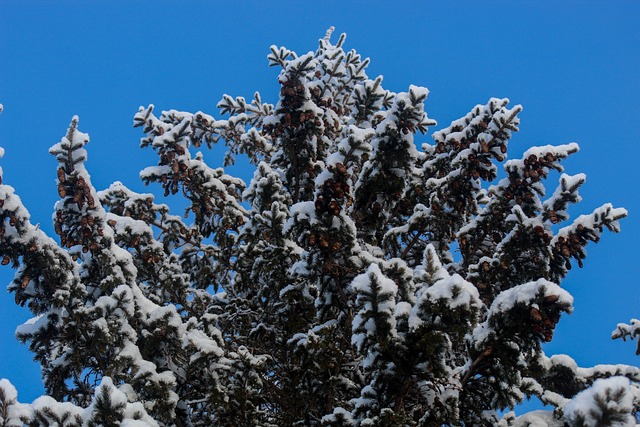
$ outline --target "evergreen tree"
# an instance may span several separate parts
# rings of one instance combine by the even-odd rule
[[[141,171],[145,184],[160,184],[166,196],[182,194],[188,205],[183,219],[149,194],[137,194],[118,181],[100,193],[94,189],[86,168],[88,136],[80,131],[75,116],[64,138],[50,149],[56,159],[58,200],[53,213],[57,242],[33,224],[13,188],[0,183],[0,261],[16,270],[10,289],[19,305],[27,306],[35,316],[17,329],[18,338],[28,344],[42,368],[46,394],[30,404],[19,403],[14,386],[0,379],[0,425],[128,426],[633,426],[640,399],[640,369],[619,364],[580,369],[569,356],[545,356],[540,343],[549,342],[562,315],[572,311],[573,298],[560,284],[574,263],[582,267],[588,242],[597,242],[605,228],[615,232],[626,211],[607,204],[569,223],[568,205],[581,201],[578,191],[586,176],[560,174],[558,188],[547,198],[545,183],[552,171],[563,172],[560,161],[579,150],[576,144],[529,148],[521,159],[506,161],[510,138],[519,129],[521,107],[494,97],[433,135],[433,142],[418,145],[415,138],[436,124],[424,110],[429,90],[411,85],[406,92],[394,93],[383,88],[383,79],[366,76],[369,60],[344,49],[345,35],[332,44],[332,29],[320,40],[318,50],[300,56],[284,47],[271,46],[270,64],[279,68],[279,96],[274,105],[263,102],[259,92],[250,100],[224,95],[218,106],[224,118],[172,110],[156,115],[152,106],[138,110],[133,125],[142,128],[141,146],[156,151],[159,163]],[[248,185],[219,167],[210,167],[197,149],[226,144],[225,167],[244,154],[256,170]],[[556,409],[515,416],[510,410],[532,395]],[[639,320],[618,326],[613,338],[634,339],[640,334]]]

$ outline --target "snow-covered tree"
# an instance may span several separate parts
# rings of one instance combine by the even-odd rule
[[[579,368],[569,356],[545,356],[541,343],[550,341],[561,316],[572,311],[573,298],[560,284],[574,263],[582,267],[588,242],[597,242],[605,228],[615,232],[626,211],[607,204],[569,223],[568,204],[577,203],[585,175],[560,174],[558,188],[547,198],[545,183],[552,171],[562,172],[561,160],[578,151],[577,144],[531,147],[521,159],[506,161],[510,138],[518,130],[521,107],[495,97],[434,134],[432,143],[415,140],[436,124],[424,110],[429,90],[413,85],[398,94],[384,89],[382,77],[368,78],[369,59],[344,49],[344,34],[333,44],[330,29],[315,51],[303,55],[272,45],[268,62],[279,69],[279,97],[273,106],[256,93],[252,100],[224,95],[218,105],[221,116],[168,110],[156,115],[153,105],[139,110],[133,123],[143,131],[141,146],[156,151],[159,161],[140,172],[145,184],[159,184],[167,197],[180,193],[186,199],[186,215],[177,217],[151,194],[137,194],[118,181],[103,191],[95,191],[86,168],[88,135],[81,132],[75,116],[63,138],[49,150],[56,159],[58,201],[54,208],[55,241],[35,225],[13,188],[0,183],[0,262],[17,270],[9,287],[18,305],[27,306],[34,317],[16,330],[41,365],[47,394],[30,404],[20,403],[14,386],[0,379],[0,425],[126,426],[633,426],[640,401],[640,369],[619,364]],[[238,155],[245,155],[256,170],[249,184],[224,172]],[[509,410],[533,396],[556,409],[517,416]],[[229,147],[221,167],[210,167],[199,150],[218,144]],[[613,337],[636,338],[640,333],[639,320],[619,325]]]

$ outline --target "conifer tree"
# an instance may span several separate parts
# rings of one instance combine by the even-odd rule
[[[221,116],[141,107],[133,121],[143,132],[140,146],[157,152],[158,163],[140,172],[145,184],[161,186],[168,200],[180,193],[186,200],[186,215],[179,217],[152,195],[135,193],[119,182],[96,192],[86,167],[88,134],[81,133],[75,116],[64,137],[49,150],[56,159],[58,201],[54,208],[55,241],[34,225],[13,188],[0,182],[0,262],[16,269],[10,288],[17,304],[28,307],[34,317],[16,330],[42,367],[46,395],[29,404],[19,402],[14,386],[0,379],[0,425],[127,426],[619,426],[634,425],[640,401],[640,369],[620,364],[581,368],[568,356],[546,356],[541,344],[552,340],[555,326],[573,307],[573,298],[560,284],[573,265],[583,266],[588,242],[598,242],[604,229],[616,232],[627,211],[607,204],[569,223],[568,205],[580,202],[579,189],[587,177],[562,173],[561,161],[578,150],[578,144],[532,147],[519,159],[507,160],[510,138],[519,130],[521,106],[494,97],[432,135],[432,143],[421,137],[437,124],[426,113],[427,89],[413,85],[398,94],[384,89],[382,77],[367,76],[368,59],[344,48],[344,34],[333,44],[330,29],[316,51],[301,55],[283,47],[271,46],[268,63],[279,68],[279,97],[270,105],[256,91],[252,100],[224,95],[218,105]],[[224,168],[244,154],[256,169],[249,183],[228,174]],[[554,409],[516,416],[511,410],[528,397],[536,397]],[[221,165],[211,167],[200,150],[219,143],[229,148]],[[640,335],[640,321],[618,325],[613,338],[634,339]],[[547,198],[545,180],[561,172],[556,190]]]

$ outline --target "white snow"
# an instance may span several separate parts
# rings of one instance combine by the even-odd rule
[[[606,410],[616,414],[623,414],[622,420],[618,421],[614,421],[607,425],[610,427],[632,427],[636,425],[635,418],[632,413],[634,409],[634,399],[633,394],[630,390],[630,381],[624,377],[611,377],[613,378],[601,379],[596,380],[591,387],[579,393],[563,408],[564,416],[570,423],[579,420],[583,420],[581,425],[585,427],[600,427],[603,413],[603,408],[599,408],[599,402],[605,402],[606,406]]]
[[[29,419],[32,414],[31,406],[26,404],[22,404],[17,401],[17,391],[13,385],[6,379],[0,379],[0,425],[8,427],[19,427],[23,426],[21,418]],[[2,413],[6,410],[5,414]]]

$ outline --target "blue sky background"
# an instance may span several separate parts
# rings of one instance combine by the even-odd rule
[[[7,151],[1,162],[5,183],[14,186],[32,215],[32,220],[53,236],[51,212],[57,198],[55,161],[47,149],[62,138],[73,114],[80,116],[80,129],[90,134],[88,167],[95,187],[101,190],[117,179],[137,191],[158,190],[142,186],[137,172],[157,162],[153,153],[138,149],[140,130],[131,128],[133,116],[140,105],[155,104],[157,109],[201,110],[219,117],[215,105],[224,93],[249,97],[258,89],[269,102],[277,101],[277,70],[268,68],[266,58],[271,44],[282,45],[301,53],[313,50],[330,25],[347,34],[346,47],[371,58],[368,76],[383,75],[386,89],[403,92],[411,83],[431,89],[425,110],[443,127],[493,96],[507,97],[525,107],[521,115],[521,131],[510,141],[510,158],[517,157],[531,145],[579,143],[582,151],[565,162],[567,174],[586,172],[588,179],[581,192],[584,200],[573,212],[573,218],[609,201],[630,211],[619,235],[605,234],[601,243],[589,246],[584,269],[574,269],[563,284],[575,297],[575,313],[561,320],[554,341],[545,347],[548,354],[569,353],[582,367],[602,363],[639,364],[634,345],[609,340],[615,324],[640,315],[640,192],[638,188],[640,100],[640,1],[332,1],[208,1],[108,1],[24,1],[0,0],[0,101],[5,109],[0,118],[0,143]],[[15,327],[30,317],[28,310],[14,306],[12,295],[0,293],[0,378],[6,377],[18,387],[20,400],[29,402],[43,392],[38,368],[27,351],[13,336]],[[0,284],[8,284],[13,274],[9,268],[0,269]],[[252,173],[241,166],[232,171],[247,179]],[[212,153],[204,154],[212,166],[220,160]],[[553,175],[548,191],[552,192],[558,177]],[[429,135],[418,137],[418,141],[432,141]]]

